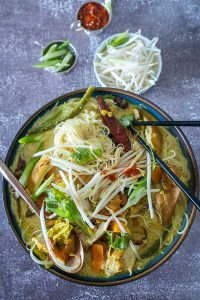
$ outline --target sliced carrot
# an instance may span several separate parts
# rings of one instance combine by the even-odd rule
[[[92,247],[91,253],[92,257],[92,261],[91,263],[92,269],[95,273],[99,273],[101,272],[101,268],[103,264],[104,260],[104,250],[103,245],[99,244],[93,244]]]
[[[163,173],[163,170],[160,168],[162,167],[156,166],[152,174],[152,181],[155,183],[159,183],[161,181],[161,177]]]
[[[111,229],[113,232],[120,233],[121,231],[121,230],[118,225],[116,221],[111,221],[110,225]],[[130,230],[126,224],[124,222],[120,221],[121,225],[123,226],[126,231],[126,232],[130,234]]]
[[[116,221],[111,221],[110,225],[111,229],[113,232],[117,232],[120,233],[121,231]]]

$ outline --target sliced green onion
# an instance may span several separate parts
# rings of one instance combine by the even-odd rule
[[[62,49],[62,50],[55,51],[50,53],[48,53],[41,57],[40,60],[42,62],[56,58],[62,57],[62,56],[66,55],[67,51],[66,49]]]
[[[119,36],[108,43],[107,44],[101,51],[102,54],[105,51],[109,45],[114,46],[112,47],[117,47],[124,44],[125,43],[129,40],[129,36],[128,38],[127,35],[129,31],[129,29],[127,30]]]
[[[69,51],[63,59],[61,63],[62,64],[68,64],[73,57],[73,54],[70,52]]]
[[[54,68],[54,72],[59,72],[66,68],[70,66],[69,64],[65,64],[59,63],[57,64],[56,64]]]
[[[115,39],[111,41],[111,45],[114,47],[115,47],[119,46],[123,44],[129,40],[129,36],[128,38],[127,35],[129,31],[130,30],[127,30]]]
[[[54,52],[57,48],[57,44],[52,44],[48,50],[46,54],[49,53],[50,53]]]
[[[36,191],[32,196],[32,199],[35,200],[43,193],[47,191],[47,189],[51,183],[54,177],[54,174],[53,174],[45,181],[44,182]]]
[[[57,50],[61,50],[67,48],[68,44],[69,46],[69,41],[65,41],[60,45],[58,46]]]
[[[20,178],[19,179],[20,184],[24,187],[25,187],[31,174],[33,169],[38,161],[39,161],[40,157],[33,157],[33,159],[32,157],[26,166]],[[44,145],[43,141],[38,148],[37,151],[37,152],[42,151],[44,146]]]
[[[56,60],[52,60],[48,61],[33,65],[33,67],[38,68],[44,68],[48,67],[53,66],[58,63],[60,63],[60,59],[54,59]]]
[[[18,142],[21,144],[25,144],[34,143],[40,141],[42,138],[42,134],[34,134],[32,135],[27,135],[20,139],[19,140]]]
[[[115,47],[125,44],[129,39],[128,37],[123,37],[125,38],[121,38],[119,41],[115,41],[117,40],[111,42],[111,44],[114,48]]]
[[[72,58],[76,56],[72,49],[70,49],[69,45],[69,41],[63,41],[65,42],[60,42],[49,44],[51,45],[47,48],[43,49],[43,56],[38,60],[42,63],[36,64],[32,67],[39,68],[45,68],[49,71],[54,73],[59,72],[60,72],[67,70],[74,63],[75,59]]]
[[[71,62],[69,61],[73,58],[73,54],[70,52],[68,52],[61,62],[56,64],[55,64],[54,68],[55,66],[54,71],[57,72],[62,71],[64,69],[70,66],[69,62]]]

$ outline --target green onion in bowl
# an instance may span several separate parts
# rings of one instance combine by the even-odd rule
[[[39,59],[40,63],[33,65],[33,67],[38,68],[44,68],[44,69],[54,73],[67,73],[74,67],[77,60],[77,53],[75,48],[70,42],[66,40],[67,41],[55,41],[50,43],[43,49],[42,53],[42,57]]]

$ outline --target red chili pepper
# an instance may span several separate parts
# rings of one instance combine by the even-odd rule
[[[102,96],[99,96],[98,98],[98,102],[104,124],[109,128],[112,135],[114,139],[115,144],[120,144],[124,145],[124,148],[126,152],[130,151],[132,149],[130,140],[129,139],[126,133],[124,128],[120,123],[115,117],[114,115],[110,116],[107,114],[102,114],[102,111],[111,112],[110,108],[109,107],[105,102]]]

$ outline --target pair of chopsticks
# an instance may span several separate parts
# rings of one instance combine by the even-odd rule
[[[135,121],[131,122],[132,125],[137,126],[182,126],[195,127],[199,127],[200,125],[200,121],[162,121],[156,120],[154,121]]]
[[[176,184],[180,189],[197,208],[199,211],[200,209],[200,202],[199,200],[192,192],[177,176],[166,164],[147,144],[138,134],[136,130],[133,127],[129,126],[128,128],[131,132],[133,135],[137,136],[137,139],[140,143],[152,156],[154,155],[156,161],[167,174]],[[147,125],[146,123],[149,123],[149,121],[145,122],[138,121],[138,123],[145,123],[145,124],[142,125]],[[167,122],[169,123],[174,122],[179,122],[177,121],[166,121]],[[162,125],[165,126],[171,126],[169,125]],[[190,123],[194,121],[188,121]],[[155,123],[158,122],[160,121],[155,121]],[[166,122],[164,121],[162,121],[160,122]],[[200,123],[198,120],[199,124],[200,126]],[[134,125],[136,125],[135,123],[134,121]]]

